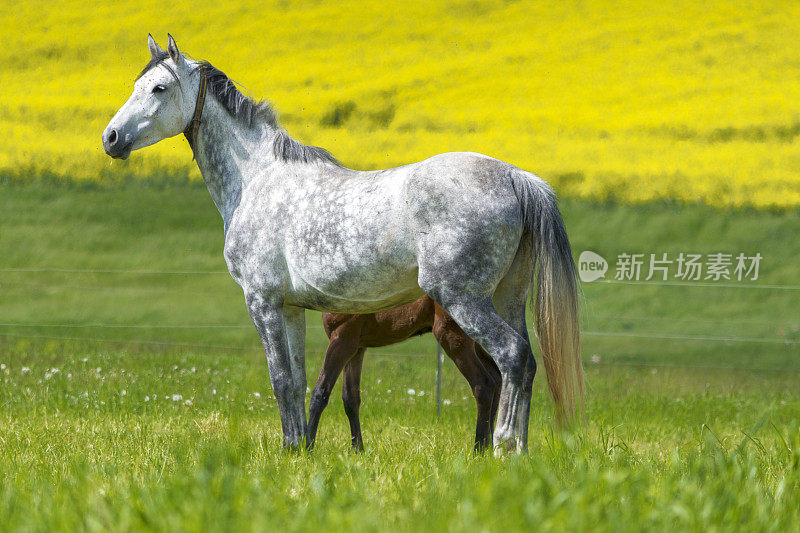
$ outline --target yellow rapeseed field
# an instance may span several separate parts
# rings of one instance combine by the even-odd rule
[[[249,95],[269,98],[281,113],[283,126],[302,141],[326,147],[349,167],[368,169],[404,164],[442,151],[473,150],[493,155],[541,175],[563,196],[636,202],[666,199],[723,206],[794,207],[800,203],[800,2],[644,1],[487,2],[442,0],[427,2],[253,2],[120,0],[111,2],[39,1],[4,2],[0,10],[0,92],[0,177],[13,180],[43,177],[100,181],[126,175],[141,178],[168,175],[200,177],[182,136],[136,153],[127,162],[112,162],[102,153],[99,133],[127,97],[136,74],[147,60],[146,37],[150,31],[163,46],[170,31],[182,49],[194,57],[207,59],[241,83]]]

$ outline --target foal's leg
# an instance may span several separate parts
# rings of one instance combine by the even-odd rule
[[[494,395],[492,400],[492,404],[490,420],[490,427],[494,428],[497,415],[497,411],[499,406],[502,378],[501,374],[496,364],[489,354],[477,343],[472,341],[475,350],[476,356],[480,361],[483,366],[484,370],[491,378],[494,385]]]
[[[496,406],[495,398],[499,396],[500,384],[499,374],[493,361],[489,361],[490,366],[497,374],[497,380],[485,367],[476,352],[477,345],[468,337],[453,319],[444,313],[441,309],[437,309],[434,321],[433,333],[440,345],[448,356],[453,360],[459,370],[469,383],[477,403],[477,418],[475,440],[475,451],[479,451],[492,446],[492,440],[491,432],[493,425]]]
[[[277,301],[269,299],[258,293],[245,293],[247,308],[264,345],[272,387],[277,401],[282,424],[284,447],[291,448],[299,448],[306,435],[306,423],[304,403],[298,402],[296,393],[299,385],[295,381],[289,344],[287,330],[297,331],[299,327],[296,309],[285,307]],[[303,361],[296,361],[297,365]]]
[[[352,448],[361,452],[364,448],[360,425],[359,410],[361,401],[360,394],[360,384],[363,360],[365,349],[361,347],[345,366],[343,379],[342,398],[345,412],[349,420],[351,431]]]
[[[333,388],[344,366],[357,352],[360,340],[360,332],[344,325],[331,333],[331,339],[320,374],[311,395],[309,411],[309,419],[308,434],[309,446],[313,447],[316,436],[321,415],[328,403]]]

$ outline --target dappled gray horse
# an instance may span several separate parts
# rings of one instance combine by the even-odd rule
[[[502,375],[500,403],[493,439],[496,448],[526,450],[532,383],[536,368],[526,328],[525,306],[537,261],[535,316],[536,330],[558,419],[569,420],[581,412],[583,397],[582,369],[580,360],[576,271],[567,236],[552,190],[542,179],[511,165],[478,153],[444,153],[416,163],[383,171],[361,172],[344,168],[325,150],[300,144],[279,127],[272,107],[243,96],[226,75],[208,63],[185,58],[170,35],[166,53],[149,37],[151,59],[134,84],[133,93],[101,134],[105,153],[115,158],[127,158],[132,151],[184,132],[224,224],[224,256],[231,275],[244,291],[246,306],[262,340],[281,419],[285,446],[300,447],[306,436],[305,309],[345,313],[372,313],[411,302],[427,292],[494,359]]]

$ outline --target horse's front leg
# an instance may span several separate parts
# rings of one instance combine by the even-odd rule
[[[305,309],[291,306],[285,306],[284,310],[287,336],[290,354],[290,362],[294,386],[294,400],[303,413],[305,446],[309,447],[308,432],[306,421],[305,401],[307,392],[307,380],[305,364],[305,337],[306,333],[305,314]]]
[[[295,336],[295,343],[297,332],[303,325],[302,314],[298,315],[296,309],[284,307],[280,299],[271,299],[256,293],[246,294],[247,308],[264,345],[266,354],[271,383],[277,402],[281,419],[284,442],[284,446],[299,449],[305,440],[306,432],[306,422],[304,401],[305,395],[305,373],[302,367],[303,379],[299,378],[300,369],[295,367],[304,366],[304,357],[293,358],[290,349],[289,336]],[[298,392],[302,386],[302,397]]]

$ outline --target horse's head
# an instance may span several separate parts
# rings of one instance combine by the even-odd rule
[[[161,50],[152,37],[148,35],[148,44],[151,60],[135,82],[133,92],[125,104],[120,108],[104,130],[102,137],[104,151],[111,157],[125,159],[129,156],[130,152],[156,143],[163,139],[177,135],[185,130],[192,119],[199,86],[198,76],[191,76],[198,66],[194,62],[187,60],[179,50],[174,40],[170,34],[167,51]]]

